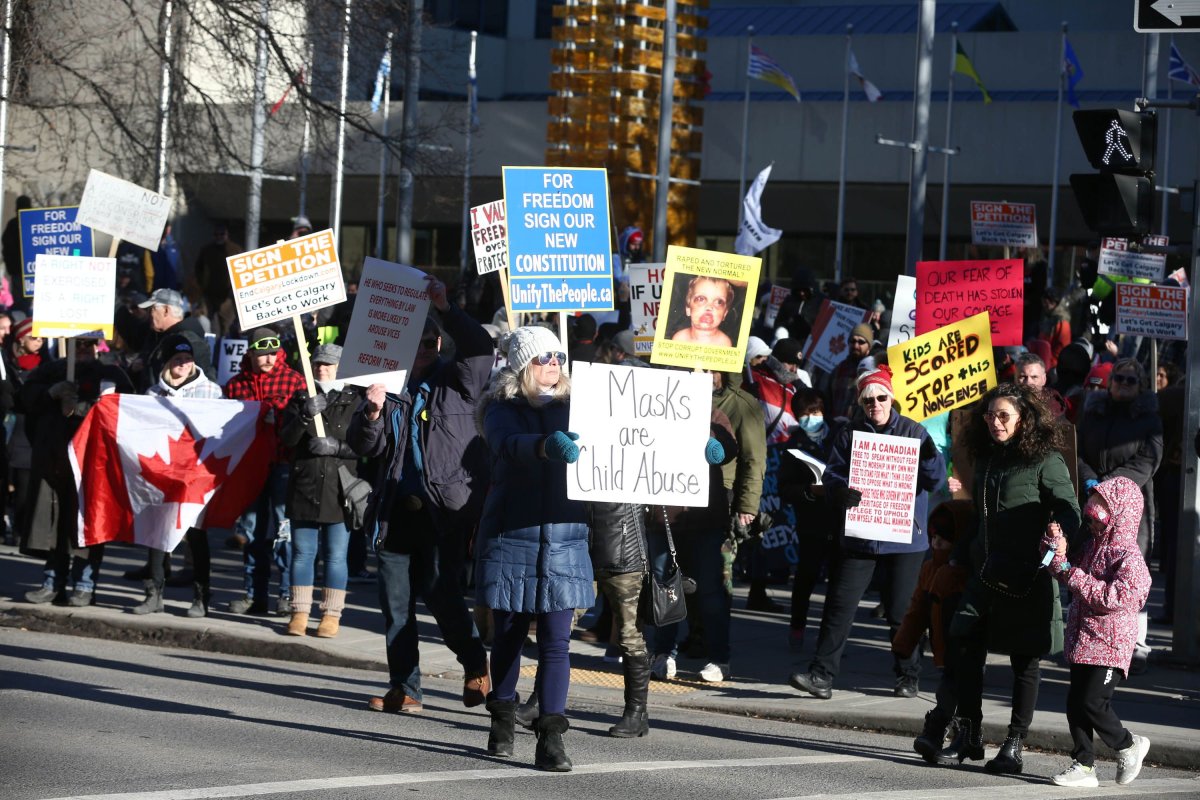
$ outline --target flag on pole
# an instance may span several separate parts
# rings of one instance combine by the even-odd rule
[[[749,77],[769,82],[781,88],[793,97],[799,102],[802,99],[793,79],[773,58],[757,47],[752,45],[750,51],[747,75]]]
[[[1186,83],[1200,88],[1200,74],[1185,61],[1174,43],[1171,43],[1168,67],[1168,75],[1170,79]]]
[[[753,255],[778,241],[782,234],[781,230],[770,228],[763,223],[761,216],[761,195],[773,167],[773,163],[759,173],[743,200],[743,221],[735,242],[735,252],[740,255]]]
[[[390,45],[385,51],[382,57],[375,79],[374,89],[371,101],[371,113],[373,114],[378,112],[382,101],[385,84],[390,75],[391,61],[391,50]]]
[[[107,394],[90,411],[67,449],[79,496],[79,546],[87,546],[121,540],[168,551],[173,550],[190,527],[232,527],[240,515],[261,492],[276,446],[273,428],[258,423],[265,407],[259,402],[200,399],[172,399],[150,396]]]
[[[302,67],[298,72],[294,74],[292,80],[279,100],[274,103],[269,110],[268,115],[273,116],[282,106],[286,100],[294,86],[300,85],[304,85],[304,71]]]
[[[1079,108],[1080,104],[1074,88],[1084,78],[1084,73],[1077,57],[1069,41],[1065,39],[1065,53],[1063,69],[1067,77],[1067,96],[1068,102],[1072,107]]]
[[[955,72],[962,74],[970,78],[981,92],[985,104],[991,103],[992,100],[973,64],[962,46],[961,42],[956,42],[957,47],[956,51],[955,68]]]
[[[877,86],[867,79],[861,72],[856,58],[852,50],[849,50],[849,71],[850,75],[859,81],[865,94],[869,102],[875,103],[883,97],[882,93]]]

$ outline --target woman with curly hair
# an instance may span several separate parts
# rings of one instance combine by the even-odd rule
[[[974,471],[973,491],[978,524],[972,534],[958,539],[952,559],[967,567],[969,578],[962,602],[950,625],[950,668],[944,678],[956,682],[958,736],[932,760],[946,765],[985,757],[981,730],[983,671],[988,651],[1008,653],[1013,671],[1012,708],[1008,733],[998,755],[984,765],[987,772],[1016,774],[1022,771],[1022,742],[1029,730],[1037,698],[1040,658],[1063,649],[1063,624],[1059,595],[1050,575],[1042,566],[1043,540],[1053,522],[1068,532],[1079,529],[1080,513],[1070,474],[1060,451],[1060,430],[1038,391],[1014,384],[1003,384],[989,391],[975,407],[967,434]],[[926,719],[926,731],[943,731],[949,719]]]

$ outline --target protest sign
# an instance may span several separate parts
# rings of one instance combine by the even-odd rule
[[[1020,247],[1037,247],[1036,206],[1032,204],[979,201],[972,201],[970,205],[972,244]]]
[[[248,349],[248,340],[243,339],[221,338],[217,351],[217,380],[222,387],[235,375],[240,372],[242,360]]]
[[[703,454],[709,438],[712,380],[705,374],[578,362],[572,364],[572,393],[569,426],[579,437],[580,458],[567,467],[567,492],[569,499],[699,507],[709,505],[709,466]]]
[[[1179,285],[1186,288],[1190,286],[1185,268],[1179,267],[1167,276],[1167,279],[1173,281]]]
[[[78,206],[19,210],[18,214],[20,233],[24,297],[33,297],[35,289],[35,262],[37,254],[85,256],[93,256],[93,238],[91,229],[76,222]]]
[[[766,455],[763,483],[759,509],[760,513],[770,519],[770,525],[761,535],[759,546],[765,559],[764,565],[767,569],[784,568],[799,562],[799,543],[796,528],[797,521],[794,505],[781,497],[780,488],[782,477],[780,473],[783,460],[792,458],[785,447],[780,445],[768,445]]]
[[[415,360],[417,346],[422,335],[430,304],[426,274],[414,268],[369,257],[365,261],[339,367],[338,378],[355,385],[368,386],[374,383],[383,383],[389,392],[399,393],[405,389],[408,371]]]
[[[510,297],[513,311],[579,311],[612,310],[614,299],[612,273],[607,170],[591,168],[502,167],[507,225]]]
[[[789,288],[772,284],[770,288],[770,292],[768,301],[764,315],[764,324],[768,326],[773,326],[777,319],[779,311],[783,303],[792,292]]]
[[[346,299],[343,278],[332,230],[325,230],[226,258],[240,325],[244,331],[342,302]]]
[[[1165,254],[1143,253],[1130,250],[1130,243],[1126,239],[1106,237],[1102,239],[1098,263],[1098,274],[1121,276],[1131,279],[1144,279],[1156,282],[1161,281],[1165,272],[1167,258]],[[1169,243],[1169,236],[1149,235],[1142,238],[1142,244],[1147,246],[1166,247]]]
[[[1158,339],[1187,341],[1188,301],[1188,289],[1184,287],[1161,286],[1127,283],[1117,283],[1116,328],[1118,334],[1125,335],[1147,336]]]
[[[910,544],[912,537],[920,443],[919,439],[858,431],[854,431],[852,437],[848,485],[862,493],[862,501],[857,507],[846,510],[845,535],[857,538]]]
[[[917,301],[916,334],[923,334],[945,325],[985,312],[990,314],[992,343],[995,347],[1023,345],[1024,269],[1021,259],[975,261],[917,262],[916,267]]]
[[[651,357],[652,363],[739,373],[744,365],[744,356],[751,323],[761,263],[761,258],[708,251],[671,245],[667,251],[666,274],[663,295],[667,303],[666,313],[659,313]]]
[[[505,217],[505,204],[502,199],[471,208],[471,234],[478,275],[483,275],[507,268],[507,237]]]
[[[94,332],[109,340],[113,337],[116,273],[116,260],[112,258],[82,257],[40,254],[36,258],[35,271],[38,277],[38,290],[34,297],[33,310],[33,335],[41,337],[71,337]]]
[[[804,355],[806,362],[827,372],[831,372],[848,356],[848,342],[853,328],[869,320],[869,312],[861,308],[824,299],[814,322],[811,333],[804,345]]]
[[[151,251],[157,251],[170,213],[172,202],[170,198],[92,168],[82,196],[76,220],[80,224],[111,235],[116,240],[128,241]]]
[[[897,277],[897,285],[891,319],[889,335],[887,346],[890,347],[910,339],[915,335],[916,323],[916,280],[913,276],[902,275]]]
[[[897,412],[918,422],[957,407],[973,402],[997,384],[988,314],[985,312],[921,335],[888,349],[888,362],[892,369]]]
[[[631,325],[634,335],[634,344],[637,355],[642,356],[651,354],[660,307],[666,270],[665,263],[628,265],[630,297]]]

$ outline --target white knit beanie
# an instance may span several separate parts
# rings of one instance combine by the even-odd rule
[[[540,326],[527,326],[518,328],[512,332],[508,342],[508,366],[519,373],[538,355],[548,352],[563,352],[563,348],[557,337],[549,330]]]

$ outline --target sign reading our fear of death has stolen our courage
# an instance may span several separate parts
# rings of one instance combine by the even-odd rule
[[[513,311],[598,311],[613,309],[613,291],[607,170],[592,168],[503,167],[505,214],[508,225],[508,259],[510,292]]]

